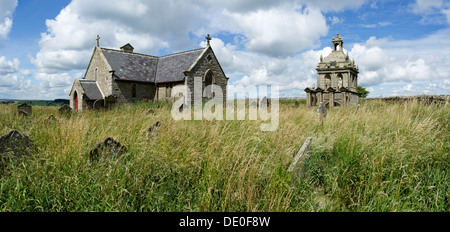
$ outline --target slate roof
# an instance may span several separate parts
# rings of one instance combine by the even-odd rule
[[[201,54],[205,48],[198,49],[172,54],[160,57],[150,56],[137,53],[132,53],[109,49],[102,48],[102,51],[111,67],[114,71],[114,78],[117,80],[147,82],[155,83],[176,82],[183,81],[185,77],[183,71],[188,70],[191,66]]]
[[[154,78],[156,73],[158,58],[135,53],[131,53],[120,51],[102,48],[102,51],[111,67],[114,72],[115,77],[119,80],[139,81],[150,82],[154,82]]]
[[[103,99],[102,93],[101,93],[99,88],[95,81],[91,80],[79,80],[84,92],[86,96],[89,100],[94,100]]]
[[[191,66],[201,54],[204,50],[204,48],[193,50],[164,56],[159,58],[155,82],[156,83],[172,82],[183,81],[185,76],[183,72],[184,70],[188,70]]]

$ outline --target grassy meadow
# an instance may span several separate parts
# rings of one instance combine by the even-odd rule
[[[227,121],[174,121],[171,116],[169,103],[138,103],[117,107],[109,111],[90,111],[73,114],[69,117],[59,116],[57,106],[34,106],[32,117],[24,118],[16,116],[16,105],[0,105],[0,136],[15,128],[34,140],[35,150],[32,156],[18,162],[11,162],[0,176],[0,211],[57,211],[157,211],[225,211],[229,212],[304,211],[390,211],[450,211],[450,105],[426,105],[415,102],[391,103],[372,101],[363,102],[358,113],[355,106],[330,109],[322,125],[314,108],[307,108],[304,103],[296,108],[293,101],[281,101],[278,130],[271,132],[260,131],[261,120]],[[128,148],[128,152],[115,162],[105,163],[90,163],[88,159],[89,150],[105,137],[112,137]],[[286,170],[307,137],[312,137],[312,154],[304,160],[300,179]],[[146,137],[146,129],[158,120],[162,125],[150,138]],[[50,125],[43,121],[53,113],[58,121]],[[154,115],[145,114],[150,107],[156,111]]]

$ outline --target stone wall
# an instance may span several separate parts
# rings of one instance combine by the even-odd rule
[[[156,92],[154,84],[146,83],[127,82],[121,81],[115,81],[112,83],[114,95],[117,97],[117,103],[120,104],[142,101],[154,100]],[[133,97],[133,84],[136,85],[136,97]]]
[[[450,95],[419,95],[417,96],[397,96],[381,98],[373,98],[361,99],[362,101],[366,101],[381,100],[389,102],[401,102],[412,101],[416,101],[420,103],[431,104],[429,103],[442,104],[450,103]]]

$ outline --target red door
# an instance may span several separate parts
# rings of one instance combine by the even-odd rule
[[[77,92],[75,92],[75,111],[78,111],[78,99]]]

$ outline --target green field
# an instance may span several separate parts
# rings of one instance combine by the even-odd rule
[[[293,101],[281,101],[278,130],[271,132],[260,131],[261,120],[176,121],[170,116],[170,103],[138,103],[117,107],[109,111],[91,111],[75,113],[68,117],[58,116],[58,107],[35,106],[31,117],[17,117],[15,105],[0,105],[0,135],[6,134],[12,129],[16,129],[28,135],[34,142],[36,148],[32,156],[20,162],[11,162],[0,176],[0,211],[183,211],[251,211],[378,211],[450,211],[450,105],[426,105],[415,102],[387,103],[380,101],[369,101],[361,104],[361,109],[358,113],[355,107],[335,108],[329,110],[325,121],[321,124],[315,108],[306,108],[303,102],[296,108]],[[128,152],[115,162],[103,163],[89,163],[88,151],[105,137],[112,137],[128,147]],[[307,137],[312,137],[312,154],[305,160],[301,177],[297,178],[286,170]],[[157,120],[161,122],[161,127],[150,138],[146,138],[146,129]],[[43,122],[52,113],[58,118],[56,124],[47,124]],[[155,109],[155,115],[146,115],[148,108]],[[156,108],[154,104],[162,104],[162,108]]]

